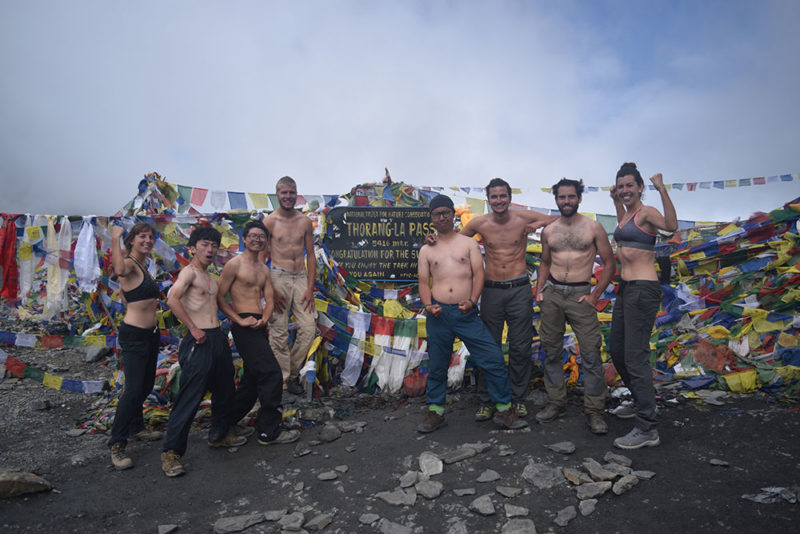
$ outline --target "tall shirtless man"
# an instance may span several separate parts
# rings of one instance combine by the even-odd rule
[[[550,422],[565,413],[567,397],[563,368],[563,340],[566,322],[569,322],[578,340],[584,375],[584,410],[591,433],[607,434],[608,428],[603,416],[607,388],[605,383],[600,351],[602,342],[596,308],[597,301],[614,277],[616,270],[616,262],[606,233],[601,224],[577,213],[584,187],[582,182],[564,178],[552,187],[561,216],[542,231],[542,259],[537,277],[537,299],[541,312],[540,335],[545,354],[544,372],[548,403],[535,417],[539,422]],[[590,283],[595,259],[598,254],[604,266],[596,287],[592,289]]]
[[[269,233],[269,246],[271,273],[275,304],[274,311],[269,321],[270,329],[270,344],[281,368],[285,388],[292,394],[303,394],[303,389],[298,380],[299,373],[316,333],[316,314],[313,290],[316,277],[316,261],[313,243],[313,229],[310,219],[294,209],[297,199],[296,182],[288,175],[277,180],[276,189],[279,207],[265,219],[265,225]],[[294,314],[298,334],[291,349],[288,345],[288,325],[290,313]]]
[[[179,390],[170,414],[163,451],[161,455],[162,469],[167,477],[181,476],[185,471],[180,461],[186,450],[189,431],[197,409],[207,389],[212,392],[212,422],[207,444],[212,447],[230,447],[244,445],[246,438],[235,434],[232,427],[231,411],[234,389],[232,354],[226,336],[220,327],[217,315],[217,281],[206,271],[217,253],[221,239],[220,233],[212,227],[198,227],[190,235],[187,246],[192,257],[190,264],[182,269],[169,293],[167,302],[174,315],[188,328],[189,332],[181,341],[178,351],[178,359],[181,369]]]
[[[508,372],[499,346],[491,339],[488,331],[479,318],[476,302],[483,286],[484,276],[482,257],[477,242],[453,231],[454,211],[452,199],[441,194],[432,199],[429,206],[432,222],[438,233],[438,240],[435,247],[428,245],[422,246],[418,260],[418,276],[420,296],[427,315],[426,321],[429,361],[429,371],[426,384],[426,398],[429,406],[422,424],[417,427],[420,433],[432,432],[445,425],[444,412],[448,369],[451,358],[454,339],[456,335],[463,341],[476,364],[487,376],[488,390],[496,409],[493,421],[506,428],[523,428],[528,424],[519,419],[516,410],[512,407]]]
[[[533,334],[533,300],[525,258],[528,234],[558,218],[529,210],[510,210],[511,198],[511,189],[509,184],[501,178],[493,178],[486,187],[486,193],[491,213],[471,219],[461,230],[461,234],[471,237],[478,233],[482,237],[485,255],[485,277],[480,304],[481,318],[495,341],[501,347],[504,322],[508,324],[508,340],[509,344],[508,369],[512,395],[512,402],[520,417],[527,417],[527,408],[524,402],[528,392],[531,373],[531,349]],[[475,415],[475,421],[486,421],[492,417],[494,410],[489,397],[485,373],[478,372],[478,392],[481,404]]]
[[[255,425],[258,433],[258,442],[263,445],[286,443],[291,443],[299,439],[299,430],[281,430],[282,415],[281,404],[283,379],[281,369],[269,344],[266,325],[273,311],[273,291],[268,269],[258,256],[266,248],[267,230],[261,221],[250,221],[244,227],[242,234],[246,250],[228,262],[221,273],[217,300],[220,310],[231,319],[231,332],[238,351],[244,362],[244,373],[235,394],[232,411],[232,421],[238,421],[248,413],[258,398],[260,405]]]

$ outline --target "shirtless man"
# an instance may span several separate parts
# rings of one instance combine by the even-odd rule
[[[539,422],[549,422],[565,414],[567,396],[563,368],[563,340],[566,322],[570,323],[579,343],[584,376],[584,408],[591,433],[606,435],[608,428],[603,416],[605,405],[606,388],[600,351],[602,342],[596,308],[597,301],[616,273],[616,262],[605,231],[601,224],[577,213],[584,187],[582,182],[564,178],[552,187],[561,216],[542,231],[542,257],[537,279],[537,299],[541,312],[540,335],[545,354],[544,372],[548,403],[535,417]],[[592,290],[590,283],[595,259],[598,254],[604,266],[596,287]]]
[[[236,435],[231,425],[231,412],[234,390],[232,354],[226,336],[220,327],[217,315],[217,281],[206,271],[217,253],[221,239],[220,232],[210,227],[199,227],[194,230],[188,240],[187,247],[192,256],[190,264],[182,269],[169,293],[167,302],[172,312],[189,330],[179,344],[178,359],[181,369],[179,390],[174,402],[168,423],[163,451],[161,455],[162,469],[166,476],[173,477],[186,473],[179,459],[185,454],[189,432],[197,409],[207,389],[212,392],[212,422],[207,444],[212,447],[230,447],[243,445],[247,441],[245,437]]]
[[[244,253],[233,258],[225,266],[220,276],[217,302],[220,310],[231,319],[231,332],[238,351],[244,362],[244,373],[235,394],[232,410],[232,421],[239,421],[250,411],[258,398],[260,405],[255,425],[258,433],[258,442],[263,445],[289,443],[299,440],[299,430],[281,430],[282,415],[281,404],[283,379],[281,369],[270,347],[266,326],[273,310],[273,291],[268,269],[259,256],[266,246],[267,230],[261,221],[250,221],[244,227],[242,234],[245,246]]]
[[[553,221],[558,217],[527,210],[509,210],[511,199],[511,189],[509,184],[501,178],[493,178],[486,187],[487,199],[492,212],[469,221],[462,230],[461,234],[471,237],[478,233],[482,237],[485,254],[485,276],[480,305],[481,318],[497,344],[501,347],[504,323],[508,323],[508,340],[509,344],[508,367],[513,404],[520,417],[527,417],[527,408],[524,402],[528,392],[531,373],[531,349],[533,334],[533,297],[527,273],[526,254],[527,234]],[[489,397],[486,378],[483,373],[478,372],[478,392],[481,404],[475,415],[475,421],[491,420],[494,410]]]
[[[269,321],[270,329],[270,344],[282,370],[284,386],[290,393],[298,395],[303,393],[303,388],[299,382],[298,375],[316,334],[316,312],[313,291],[316,275],[316,264],[311,221],[304,215],[296,210],[297,190],[295,181],[291,177],[285,176],[278,180],[275,187],[280,207],[266,218],[265,225],[269,233],[269,246],[271,275],[275,304],[274,311]],[[292,348],[288,346],[288,326],[290,313],[294,314],[297,330],[297,335]]]
[[[491,338],[488,331],[479,317],[476,304],[484,282],[483,263],[478,244],[472,239],[454,232],[453,225],[455,211],[452,200],[448,196],[440,195],[431,200],[429,207],[432,222],[438,233],[437,246],[424,245],[420,251],[418,262],[418,274],[420,297],[427,315],[426,324],[429,359],[429,370],[426,387],[428,407],[423,423],[417,427],[420,433],[432,432],[445,425],[444,412],[448,369],[451,358],[454,339],[456,335],[463,341],[476,365],[487,375],[488,391],[495,404],[494,422],[508,429],[524,428],[528,424],[519,419],[516,410],[512,407],[508,373],[500,348]]]

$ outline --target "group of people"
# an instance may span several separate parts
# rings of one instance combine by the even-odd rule
[[[166,300],[175,317],[189,330],[179,344],[178,359],[181,370],[178,390],[169,418],[166,433],[145,429],[141,405],[152,390],[160,339],[156,313],[161,291],[145,266],[154,244],[155,231],[148,223],[136,223],[124,239],[125,253],[120,244],[124,229],[116,225],[112,230],[112,263],[127,306],[118,337],[126,385],[119,401],[109,441],[113,466],[120,471],[134,466],[126,451],[128,439],[165,440],[161,459],[163,473],[170,478],[186,472],[180,460],[186,451],[189,432],[198,407],[207,390],[211,392],[211,425],[208,436],[209,447],[231,447],[243,445],[250,434],[257,433],[257,442],[263,445],[292,443],[299,438],[299,431],[282,427],[282,398],[284,388],[295,395],[303,392],[298,376],[316,332],[316,315],[313,294],[316,265],[311,222],[295,209],[297,189],[293,178],[283,176],[275,187],[280,206],[263,221],[248,221],[242,233],[245,250],[226,264],[218,280],[207,271],[218,251],[222,235],[213,227],[196,227],[186,244],[192,261],[181,270]],[[231,348],[218,320],[219,310],[231,320],[231,333],[244,365],[242,378],[235,387]],[[254,427],[237,424],[253,407],[257,399],[260,404]],[[288,315],[294,314],[298,334],[290,348],[288,341]],[[269,251],[269,266],[265,261]]]
[[[160,288],[146,267],[155,239],[155,229],[143,221],[133,226],[120,244],[125,230],[117,225],[112,230],[112,264],[127,306],[118,336],[125,381],[109,440],[113,466],[120,471],[134,466],[125,449],[129,439],[165,440],[161,457],[163,474],[171,478],[185,473],[182,463],[194,414],[207,390],[212,396],[209,447],[242,446],[253,432],[262,445],[293,443],[300,432],[282,427],[282,392],[303,393],[298,375],[316,333],[316,315],[313,290],[317,273],[311,221],[295,209],[298,187],[288,175],[275,184],[279,207],[262,221],[249,221],[242,232],[245,251],[227,262],[218,280],[208,272],[220,245],[221,233],[209,226],[196,227],[187,241],[191,262],[181,270],[166,300],[175,317],[189,330],[179,345],[180,383],[165,433],[145,428],[141,405],[153,389],[160,336],[156,322]],[[564,415],[568,399],[563,370],[563,342],[566,323],[570,324],[578,340],[584,376],[584,409],[590,431],[598,435],[609,432],[604,417],[606,395],[596,303],[616,275],[616,260],[602,225],[578,213],[583,191],[583,182],[562,178],[552,189],[560,216],[511,208],[511,186],[497,177],[485,188],[491,212],[470,220],[459,233],[454,230],[455,209],[451,198],[440,194],[429,202],[430,216],[436,232],[420,250],[418,260],[419,295],[425,311],[429,361],[426,389],[427,410],[418,431],[426,434],[443,427],[448,369],[456,336],[464,342],[477,369],[480,404],[475,421],[492,421],[507,430],[527,427],[526,399],[531,377],[534,296],[541,311],[540,336],[545,355],[543,370],[548,403],[534,418],[544,424]],[[620,417],[636,417],[634,430],[613,442],[625,450],[660,444],[650,362],[649,338],[660,303],[661,290],[654,265],[654,246],[658,230],[676,231],[677,215],[659,173],[649,179],[661,197],[664,214],[642,202],[645,184],[634,163],[623,164],[610,191],[619,223],[614,233],[621,275],[612,321],[609,350],[614,366],[633,394],[634,406],[615,413]],[[542,254],[535,291],[531,288],[525,259],[528,234],[542,228]],[[245,368],[236,388],[230,345],[218,319],[218,311],[230,319],[232,336]],[[259,400],[255,428],[238,424]],[[509,352],[507,366],[500,346],[506,324]],[[288,342],[290,313],[298,326],[293,345]],[[603,265],[594,288],[590,284],[597,256]],[[484,257],[475,238],[483,240]]]
[[[427,315],[429,370],[426,393],[428,408],[418,431],[426,434],[444,426],[446,380],[455,336],[463,341],[478,370],[478,391],[481,403],[474,420],[495,422],[508,430],[526,426],[527,407],[524,402],[530,383],[533,299],[525,259],[528,234],[543,226],[541,263],[536,278],[535,297],[541,312],[539,337],[545,354],[543,369],[548,402],[534,417],[541,423],[551,422],[566,413],[567,397],[563,366],[565,324],[570,324],[578,342],[584,377],[583,400],[588,427],[593,434],[606,434],[609,429],[604,417],[607,389],[601,356],[602,341],[596,307],[599,298],[613,280],[620,262],[620,282],[613,311],[609,350],[614,365],[635,401],[614,413],[621,418],[635,418],[635,426],[629,433],[614,440],[614,445],[627,450],[660,444],[650,358],[649,340],[661,299],[661,289],[655,268],[654,249],[658,230],[673,232],[678,228],[675,210],[659,173],[649,179],[661,198],[664,213],[643,204],[645,184],[634,162],[620,167],[611,194],[619,223],[613,235],[618,247],[616,260],[604,228],[597,222],[578,213],[584,187],[582,181],[563,179],[551,187],[560,215],[550,216],[527,210],[511,210],[511,187],[503,180],[495,177],[485,189],[491,212],[470,220],[458,234],[453,227],[455,209],[449,197],[440,195],[430,200],[430,216],[437,233],[420,249],[418,270],[420,296]],[[500,347],[505,324],[509,348],[507,367]],[[593,288],[591,282],[597,256],[602,264]],[[477,242],[470,237],[480,234],[486,257],[482,259]]]

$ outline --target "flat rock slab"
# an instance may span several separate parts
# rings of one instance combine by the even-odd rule
[[[530,519],[512,519],[504,524],[501,530],[501,534],[537,534],[534,522]]]
[[[565,526],[578,515],[575,506],[569,506],[559,511],[554,521],[557,525],[561,526]]]
[[[341,437],[342,433],[336,425],[330,424],[325,424],[323,428],[320,432],[318,436],[321,441],[326,442],[331,442],[336,440]]]
[[[614,479],[619,475],[606,469],[594,459],[590,458],[585,458],[582,464],[583,467],[594,481],[609,481]]]
[[[528,516],[529,514],[529,509],[524,507],[512,505],[505,503],[504,506],[505,513],[508,518]]]
[[[412,486],[416,484],[418,480],[418,471],[408,471],[403,475],[401,476],[400,481],[400,487],[405,488]]]
[[[401,524],[393,522],[385,518],[381,518],[378,528],[381,534],[412,534],[413,530],[411,528]]]
[[[495,481],[501,478],[499,474],[495,470],[487,469],[481,473],[477,479],[477,482],[482,483]]]
[[[628,491],[636,485],[638,484],[639,480],[636,476],[630,475],[625,475],[614,483],[612,490],[616,495],[620,495]]]
[[[545,445],[546,448],[550,450],[558,453],[567,455],[575,452],[576,448],[575,444],[569,441],[565,441],[556,443],[553,444]]]
[[[440,460],[445,464],[452,464],[476,456],[478,453],[476,449],[468,447],[459,447],[459,448],[452,450],[440,455]]]
[[[530,460],[522,472],[522,478],[539,489],[549,489],[557,485],[563,481],[563,476],[560,470],[556,468]]]
[[[453,490],[456,496],[465,496],[474,495],[476,492],[475,488],[459,488]]]
[[[419,466],[422,473],[428,476],[431,476],[442,473],[443,469],[443,462],[437,455],[429,451],[424,451],[418,458]]]
[[[216,534],[225,534],[229,533],[240,532],[252,526],[260,523],[266,521],[266,519],[263,513],[254,513],[250,514],[221,518],[216,521],[213,528],[213,532]]]
[[[605,462],[612,462],[627,467],[631,467],[633,463],[631,459],[623,455],[617,454],[610,451],[605,454],[604,459]]]
[[[31,473],[6,469],[0,469],[0,498],[14,497],[20,495],[50,490],[53,488],[52,484],[43,478]]]
[[[338,477],[338,473],[335,471],[326,471],[317,475],[317,479],[323,481],[327,481],[336,480]]]
[[[587,516],[591,514],[595,510],[598,500],[596,499],[586,499],[580,501],[579,506],[579,510],[582,516]]]
[[[307,522],[304,526],[304,528],[310,531],[321,531],[333,522],[333,514],[329,513],[323,513],[317,515]]]
[[[511,498],[515,497],[519,495],[523,492],[522,488],[511,487],[503,486],[497,486],[496,489],[497,492],[507,498]]]
[[[285,515],[277,522],[283,530],[298,531],[301,529],[305,521],[305,517],[303,513],[299,511],[297,511],[290,514]]]
[[[380,492],[374,495],[375,497],[382,500],[388,504],[396,506],[413,506],[416,501],[416,494],[414,490],[406,491],[400,488],[396,488],[395,490],[386,492]]]
[[[367,513],[359,516],[359,522],[363,524],[372,524],[380,519],[380,515],[373,513]]]
[[[466,443],[462,445],[462,448],[469,448],[474,449],[478,454],[482,453],[486,451],[492,447],[492,443],[479,442],[474,443]]]
[[[603,481],[601,482],[595,482],[584,484],[577,486],[577,495],[580,500],[595,498],[601,496],[613,487],[611,481]]]
[[[589,475],[582,471],[577,469],[571,468],[563,468],[563,474],[566,479],[574,485],[578,485],[595,482]]]
[[[494,515],[496,511],[492,502],[490,495],[484,495],[477,498],[470,503],[469,509],[481,515],[485,516]]]
[[[437,481],[427,480],[423,480],[415,484],[415,488],[418,494],[428,499],[434,499],[440,496],[443,490],[443,484]]]

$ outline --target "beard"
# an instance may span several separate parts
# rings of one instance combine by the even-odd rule
[[[578,206],[564,205],[566,206],[558,206],[560,214],[565,217],[569,217],[574,216],[577,212]]]

